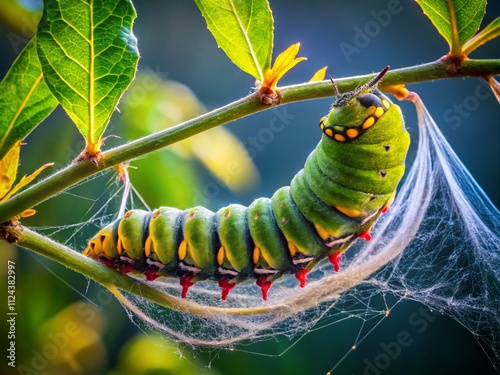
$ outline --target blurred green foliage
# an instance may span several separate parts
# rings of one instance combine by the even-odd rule
[[[171,206],[187,208],[193,205],[206,205],[210,199],[200,181],[199,161],[223,184],[233,191],[247,191],[258,182],[258,172],[238,139],[222,126],[192,137],[172,145],[168,149],[153,153],[132,162],[129,172],[136,190],[147,195],[147,201],[152,207]],[[139,73],[120,104],[121,115],[114,124],[112,131],[126,139],[134,139],[169,128],[205,113],[206,109],[189,88],[181,83],[164,79],[149,68]],[[226,157],[231,154],[231,161]],[[161,172],[157,169],[161,165]]]

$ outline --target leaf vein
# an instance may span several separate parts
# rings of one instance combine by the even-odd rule
[[[9,134],[16,122],[19,117],[33,94],[37,86],[39,85],[43,78],[43,73],[40,73],[26,95],[8,126],[6,130],[4,135],[0,141],[0,148],[2,148]]]
[[[80,36],[88,43],[90,43],[90,40],[77,29],[76,30],[75,26],[63,17],[61,17],[61,20],[65,23]]]
[[[243,33],[248,46],[249,51],[253,61],[258,71],[261,80],[263,80],[263,73],[262,71],[252,44],[240,18],[238,14],[237,13],[233,0],[229,0],[230,6],[231,4],[232,11]],[[253,10],[253,2],[252,0],[251,7]],[[251,19],[249,19],[249,24],[251,23]]]

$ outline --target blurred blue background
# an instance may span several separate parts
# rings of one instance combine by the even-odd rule
[[[300,55],[308,58],[282,80],[281,85],[307,81],[317,69],[328,65],[327,75],[339,77],[377,72],[387,65],[394,69],[431,61],[445,55],[448,47],[414,1],[401,0],[341,1],[286,1],[270,0],[275,22],[275,56],[293,43],[301,42]],[[44,337],[55,329],[40,327],[59,315],[81,299],[80,292],[105,307],[94,314],[103,317],[89,320],[87,353],[79,352],[88,364],[95,360],[96,367],[75,367],[74,372],[68,372],[67,367],[52,367],[51,373],[92,373],[125,373],[127,352],[121,347],[140,331],[128,319],[120,305],[110,297],[104,304],[98,297],[107,295],[97,285],[88,285],[84,278],[25,250],[1,248],[4,258],[15,259],[18,266],[18,363],[29,365],[36,356],[37,335]],[[240,71],[217,46],[193,1],[147,1],[135,2],[138,15],[134,28],[141,54],[139,72],[154,72],[164,79],[175,80],[187,85],[208,109],[214,109],[247,95],[255,83],[253,78]],[[424,329],[414,324],[416,314],[425,317],[429,310],[417,303],[404,300],[366,339],[357,349],[341,361],[333,374],[491,374],[495,372],[479,344],[461,324],[446,316],[433,315]],[[331,98],[293,104],[257,114],[225,126],[246,145],[260,173],[260,183],[248,191],[234,194],[197,163],[190,167],[200,192],[209,187],[206,206],[214,210],[225,204],[236,202],[247,205],[257,196],[271,196],[277,188],[289,183],[319,139],[318,120],[330,110]],[[408,85],[409,89],[418,93],[457,154],[497,207],[500,203],[499,106],[490,90],[479,79],[467,78]],[[186,351],[187,365],[145,373],[185,373],[254,374],[259,373],[324,374],[340,361],[355,340],[360,328],[360,321],[352,319],[309,333],[290,349],[291,342],[284,338],[237,348],[233,351]],[[68,164],[82,148],[82,139],[62,110],[58,110],[27,138],[28,145],[22,151],[21,173],[30,171],[45,162],[54,161],[58,170]],[[37,17],[23,11],[16,23],[4,13],[0,25],[0,76],[4,75],[34,30]],[[88,206],[75,204],[68,213],[67,222],[61,220],[64,198],[59,197],[38,207],[41,213],[25,224],[36,226],[55,226],[74,222],[71,213],[83,218]],[[402,333],[407,331],[412,341],[382,370],[371,367],[386,347]],[[97,198],[111,175],[93,183],[84,185],[73,193]],[[470,57],[479,58],[500,58],[500,40],[477,49]],[[401,103],[409,132],[416,137],[416,116],[413,104]],[[165,355],[165,362],[178,360],[167,355],[176,348],[166,346],[164,354],[150,346],[146,346],[136,360],[145,360],[149,350],[157,356]],[[500,15],[500,1],[490,1],[482,27]],[[264,130],[277,115],[284,124],[283,131],[271,134]],[[120,114],[116,113],[107,134],[120,134]],[[71,245],[82,247],[90,234],[79,234]],[[149,201],[166,200],[142,190],[141,194]],[[127,139],[110,139],[108,148],[123,143]],[[36,11],[39,2],[22,1],[24,5]],[[360,43],[359,29],[372,34]],[[4,373],[18,373],[8,367]]]

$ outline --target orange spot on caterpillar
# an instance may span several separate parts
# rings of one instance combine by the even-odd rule
[[[335,205],[334,207],[343,214],[351,218],[356,218],[360,216],[361,215],[361,211],[347,207],[342,206],[338,205]]]
[[[125,214],[123,218],[125,219],[129,218],[132,214],[134,212],[130,211],[126,213]]]
[[[218,284],[222,289],[221,299],[225,301],[227,299],[228,293],[237,285],[234,283],[230,283],[232,282],[228,279],[222,279],[218,281]]]
[[[223,216],[224,218],[228,218],[231,214],[231,210],[229,209],[227,209],[224,214]]]
[[[352,139],[357,137],[359,134],[358,130],[356,129],[348,129],[346,132],[347,136]]]
[[[367,113],[370,115],[373,115],[375,112],[377,108],[378,107],[371,105],[373,106],[371,106],[367,109]]]
[[[328,232],[323,228],[320,226],[315,224],[315,227],[318,234],[322,239],[326,241],[330,236]]]
[[[148,236],[145,242],[144,251],[146,257],[149,257],[151,253],[152,243],[152,237],[150,236]]]
[[[258,279],[257,278],[256,284],[261,288],[263,300],[267,300],[268,298],[268,292],[272,284],[272,282],[267,280],[267,278],[268,277],[264,276]]]
[[[376,116],[378,118],[382,116],[385,112],[383,107],[377,107],[376,112],[375,110],[374,116]]]
[[[299,250],[294,243],[290,242],[288,242],[288,247],[290,254],[292,258],[296,255]]]
[[[218,251],[217,256],[217,262],[220,267],[224,262],[225,251],[223,246],[221,246]]]
[[[335,134],[334,137],[334,139],[340,142],[344,142],[346,139],[343,135],[339,134]]]
[[[375,122],[375,118],[371,116],[370,116],[363,122],[362,127],[363,129],[367,129],[372,126]]]
[[[121,255],[123,251],[123,246],[121,238],[118,238],[117,243],[117,250],[118,254],[120,254]]]
[[[195,276],[193,275],[185,275],[179,280],[180,284],[182,287],[181,297],[184,298],[186,298],[187,294],[189,288],[194,285],[194,282],[191,282],[192,280]]]
[[[179,246],[178,251],[178,255],[180,261],[184,260],[187,254],[187,244],[186,240],[183,240]]]
[[[300,284],[299,286],[302,288],[304,288],[306,284],[307,280],[307,275],[309,271],[305,268],[301,268],[295,275],[295,277],[299,280]]]
[[[253,252],[252,257],[254,264],[257,264],[258,260],[259,262],[260,254],[260,249],[257,247],[255,247]]]
[[[190,213],[188,217],[190,219],[194,218],[196,215],[196,211],[195,213],[194,211]]]
[[[95,249],[95,243],[91,242],[90,242],[88,246],[83,252],[82,254],[84,255],[95,259],[96,258]]]

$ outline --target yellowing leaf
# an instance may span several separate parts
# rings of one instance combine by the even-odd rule
[[[21,189],[32,181],[46,168],[54,164],[52,163],[48,163],[39,168],[37,171],[28,176],[23,176],[19,182],[13,187],[12,187],[16,179],[17,175],[20,153],[21,141],[17,141],[9,150],[0,161],[0,202],[6,201]],[[34,215],[37,212],[33,209],[27,209],[10,219],[12,220],[16,220]]]
[[[181,174],[179,185],[196,185],[196,176],[195,165],[188,162],[189,159],[197,159],[207,167],[213,174],[233,191],[239,191],[251,188],[259,179],[258,172],[244,145],[228,130],[222,127],[217,127],[169,146],[168,151],[148,157],[149,163],[146,158],[133,162],[134,166],[140,166],[139,171],[131,171],[131,177],[138,188],[156,189],[163,194],[170,194],[171,203],[187,207],[191,205],[193,194],[177,189],[173,181],[162,181],[154,175],[154,168],[149,174],[145,173],[151,162],[151,157],[160,163],[169,163],[168,173],[174,176]],[[178,124],[205,113],[207,110],[191,90],[186,86],[178,82],[163,79],[151,71],[140,73],[125,96],[121,104],[122,118],[125,122],[128,137],[134,139]],[[136,100],[138,94],[146,92],[140,101]],[[141,174],[140,183],[136,178]],[[187,160],[177,160],[178,156]],[[144,91],[145,86],[150,89]],[[171,152],[177,154],[172,157]]]
[[[0,200],[8,193],[12,186],[16,178],[19,161],[20,153],[21,141],[17,141],[9,150],[5,155],[0,161]]]
[[[327,66],[325,66],[317,71],[311,78],[309,81],[310,82],[316,82],[324,80],[326,74]]]
[[[25,186],[29,184],[31,182],[46,168],[53,165],[55,163],[47,163],[35,171],[35,172],[28,176],[23,176],[19,182],[8,192],[8,194],[3,197],[0,201],[4,201],[8,199],[16,193]]]
[[[300,62],[307,59],[303,57],[296,58],[298,52],[300,47],[300,43],[297,43],[290,46],[276,58],[274,65],[270,68],[265,71],[264,76],[264,80],[261,84],[261,87],[266,87],[271,89],[271,91],[274,91],[279,80],[291,69]]]

